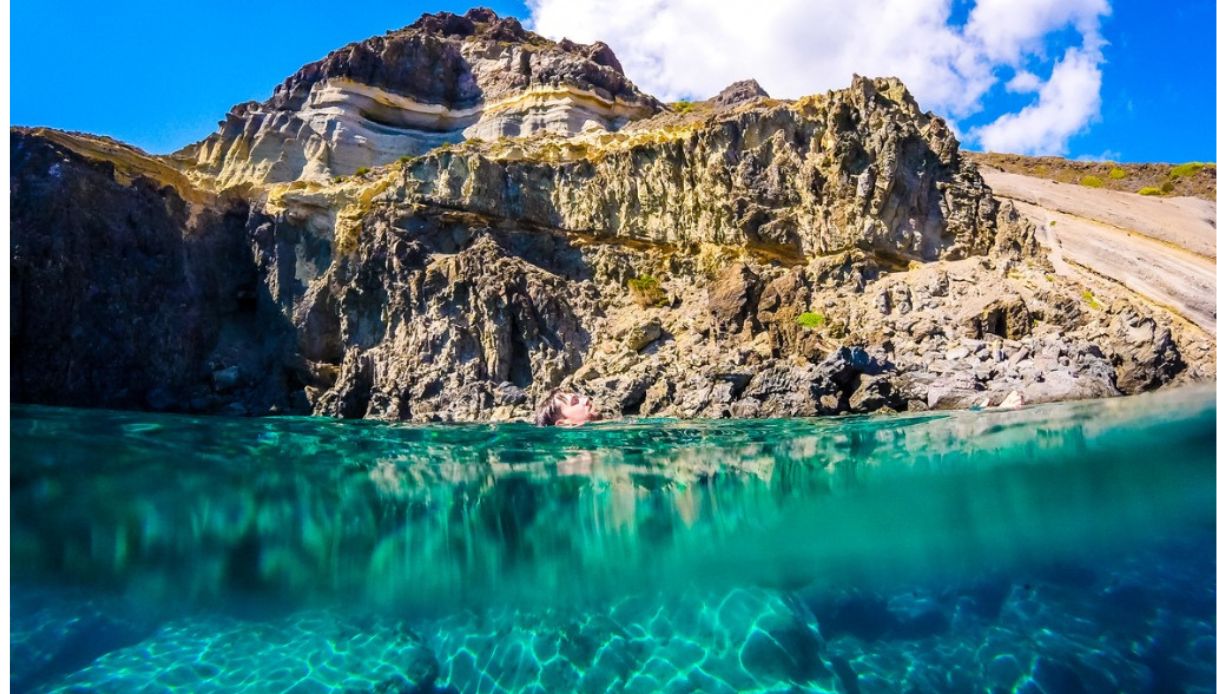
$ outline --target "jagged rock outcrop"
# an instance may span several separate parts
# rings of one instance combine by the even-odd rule
[[[391,193],[401,202],[463,209],[506,222],[585,232],[601,238],[620,238],[679,246],[702,243],[743,246],[793,258],[827,255],[855,247],[904,261],[962,257],[986,253],[996,245],[1020,246],[1033,243],[1027,224],[1021,226],[1000,210],[974,169],[960,168],[957,143],[941,121],[924,116],[898,82],[859,80],[850,88],[818,98],[659,124],[618,136],[575,138],[560,145],[559,161],[543,160],[544,143],[498,143],[441,153],[411,164]]]
[[[177,153],[177,158],[200,169],[225,187],[246,182],[266,183],[305,179],[322,181],[427,152],[439,145],[471,138],[491,138],[549,132],[567,135],[588,130],[616,130],[629,121],[652,115],[663,107],[654,99],[640,92],[622,73],[620,64],[607,45],[551,41],[527,31],[514,18],[500,18],[487,9],[475,9],[462,16],[449,14],[425,15],[410,27],[348,45],[303,68],[280,85],[268,101],[239,104],[232,109],[216,134]]]
[[[770,96],[755,79],[749,79],[733,83],[725,88],[709,101],[716,106],[728,106],[749,101],[758,98],[766,98]]]
[[[1212,339],[1111,287],[1101,298],[1048,271],[1030,224],[995,199],[942,120],[923,112],[898,80],[856,78],[848,88],[795,101],[769,100],[755,83],[731,86],[711,108],[668,110],[632,87],[608,47],[546,41],[485,10],[427,16],[407,29],[346,47],[290,77],[266,103],[238,107],[219,133],[173,157],[154,157],[102,138],[18,129],[13,132],[13,382],[15,400],[232,413],[292,412],[427,421],[526,418],[542,395],[561,385],[587,391],[610,413],[696,417],[798,416],[1026,402],[1127,393],[1212,376]]]

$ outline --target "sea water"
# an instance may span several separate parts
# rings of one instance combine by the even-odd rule
[[[1119,399],[992,411],[792,420],[707,421],[629,420],[569,429],[520,424],[424,426],[294,417],[236,419],[20,406],[11,417],[11,686],[14,691],[221,692],[771,691],[934,692],[1214,691],[1215,402],[1211,386]]]

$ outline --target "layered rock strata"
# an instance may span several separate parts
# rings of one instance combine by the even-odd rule
[[[238,108],[220,133],[178,155],[163,158],[88,136],[16,129],[13,141],[14,399],[21,401],[254,414],[276,411],[423,421],[526,418],[543,395],[559,385],[593,393],[609,413],[691,417],[793,416],[1042,401],[1129,393],[1213,376],[1211,337],[1111,283],[1055,277],[1036,241],[1034,227],[993,195],[941,119],[922,112],[898,80],[858,78],[846,89],[795,101],[770,100],[756,83],[733,85],[712,101],[668,109],[633,88],[606,47],[547,42],[485,11],[427,16],[406,30],[348,47],[296,73],[265,104]],[[327,138],[368,126],[368,114],[435,138],[410,140],[413,157],[393,158],[381,144]],[[573,127],[568,106],[531,98],[554,89],[585,92],[614,108]],[[362,111],[332,109],[321,132],[305,126],[310,108],[332,97]],[[419,105],[443,103],[443,116],[427,122]],[[363,97],[396,109],[374,113]],[[303,156],[307,141],[327,154]]]
[[[304,67],[278,87],[268,101],[239,104],[232,109],[216,134],[177,153],[176,158],[215,178],[220,185],[327,179],[423,153],[446,142],[550,132],[566,135],[589,130],[616,130],[629,121],[649,116],[663,107],[626,80],[617,59],[605,44],[581,45],[566,41],[556,43],[524,30],[516,19],[498,17],[488,10],[473,10],[463,17],[449,14],[427,15],[409,27],[344,47]]]

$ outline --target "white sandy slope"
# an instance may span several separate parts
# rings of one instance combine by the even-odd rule
[[[1021,213],[1038,224],[1040,239],[1059,274],[1079,277],[1084,283],[1091,272],[1116,283],[1186,319],[1211,335],[1217,334],[1217,208],[1214,201],[1188,197],[1157,198],[1116,191],[1086,188],[982,167],[981,174],[997,196],[1012,200]]]

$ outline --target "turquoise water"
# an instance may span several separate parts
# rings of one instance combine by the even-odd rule
[[[17,691],[778,691],[1214,691],[1215,402],[1211,387],[1105,401],[1043,406],[1017,411],[798,420],[690,422],[639,420],[568,429],[539,429],[526,425],[413,426],[300,418],[223,419],[37,407],[14,407],[11,422],[12,688]]]

